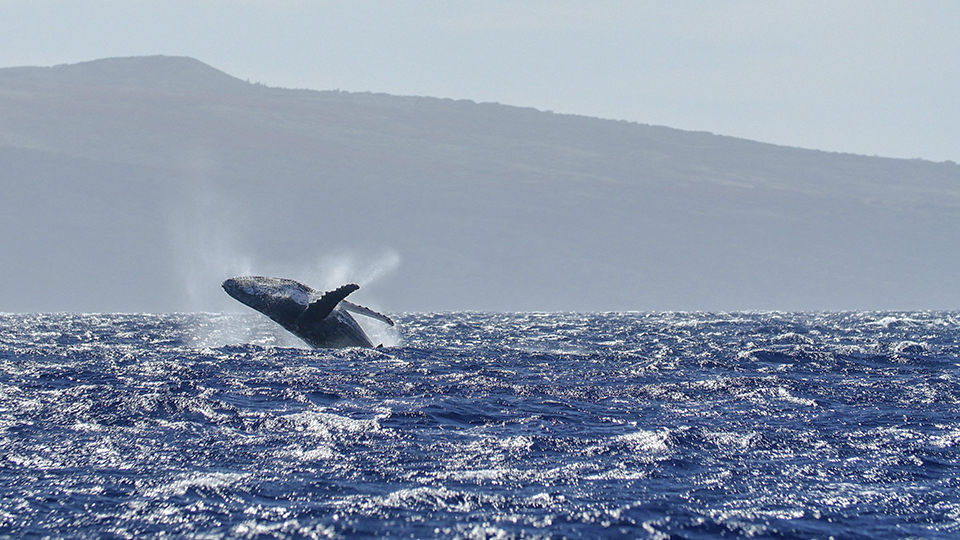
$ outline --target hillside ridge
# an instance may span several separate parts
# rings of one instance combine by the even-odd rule
[[[793,148],[701,132],[465,100],[279,88],[245,82],[191,58],[156,56],[101,60],[53,68],[0,68],[0,157],[3,167],[0,219],[7,229],[25,232],[0,238],[0,273],[10,278],[0,285],[0,311],[88,310],[167,311],[232,309],[213,284],[244,270],[295,278],[319,288],[340,286],[322,269],[343,268],[386,310],[664,310],[949,308],[960,304],[960,289],[952,278],[960,257],[951,247],[960,231],[960,165]]]

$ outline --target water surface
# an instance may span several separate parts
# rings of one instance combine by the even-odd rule
[[[954,538],[960,535],[960,312],[927,313],[537,314],[407,314],[396,317],[403,336],[379,335],[391,347],[369,350],[309,350],[260,315],[0,315],[0,534],[6,537],[389,538],[904,538]]]

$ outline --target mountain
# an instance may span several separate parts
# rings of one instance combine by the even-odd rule
[[[493,104],[420,97],[273,88],[241,81],[194,59],[159,56],[100,60],[73,65],[0,69],[0,276],[0,311],[170,311],[231,309],[231,300],[218,289],[221,279],[245,272],[299,278],[321,289],[354,279],[363,285],[356,298],[388,311],[457,310],[547,310],[936,309],[960,307],[959,255],[954,243],[960,232],[960,165],[882,158],[791,148],[704,133]]]

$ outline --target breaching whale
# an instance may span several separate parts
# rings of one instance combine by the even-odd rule
[[[359,289],[359,285],[351,284],[344,285],[332,291],[322,293],[292,279],[256,276],[233,277],[224,281],[222,287],[233,298],[267,316],[314,348],[372,347],[373,343],[348,311],[373,318],[394,326],[393,321],[388,317],[367,308],[345,301],[346,296]]]

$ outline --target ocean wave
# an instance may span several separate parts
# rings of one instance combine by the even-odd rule
[[[452,538],[891,537],[951,538],[960,532],[958,404],[960,400],[960,314],[952,312],[848,313],[402,314],[402,341],[385,349],[325,351],[305,348],[277,333],[263,317],[213,314],[68,314],[0,315],[0,446],[3,450],[0,536],[41,537],[56,526],[77,536],[253,538],[448,537]]]

